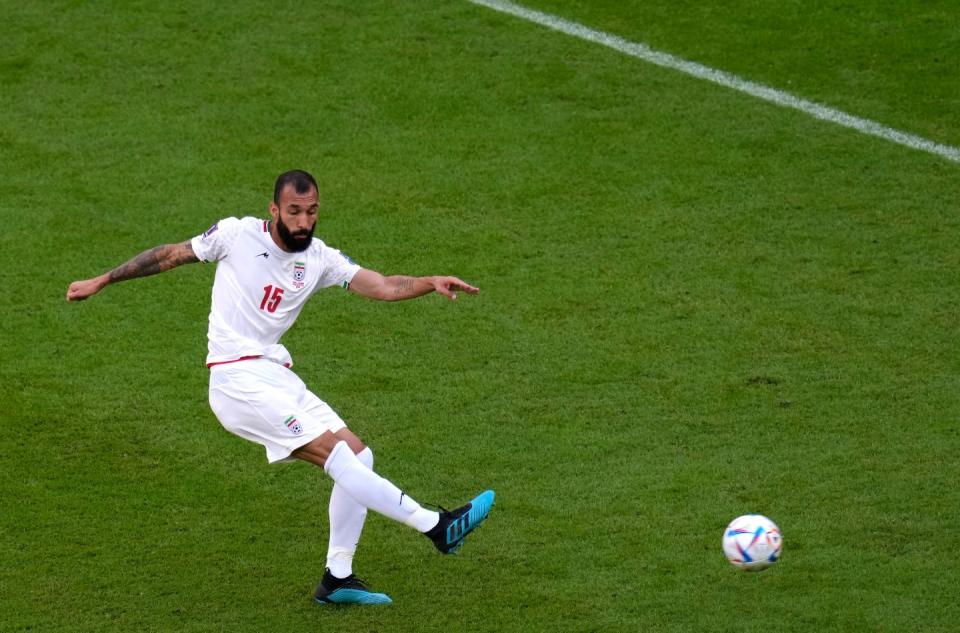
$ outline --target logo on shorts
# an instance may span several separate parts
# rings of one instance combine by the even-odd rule
[[[305,262],[294,262],[293,277],[293,284],[298,290],[304,286],[305,274]]]
[[[302,427],[297,420],[295,416],[291,415],[283,422],[294,435],[300,435],[303,431]]]

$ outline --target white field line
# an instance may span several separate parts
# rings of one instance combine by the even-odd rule
[[[783,107],[795,109],[819,119],[832,122],[855,130],[915,149],[935,154],[955,162],[960,162],[960,149],[928,140],[918,136],[887,127],[877,122],[859,117],[797,97],[779,90],[740,78],[735,75],[654,50],[641,43],[637,43],[548,14],[526,8],[504,0],[467,0],[472,3],[521,18],[560,32],[609,47],[630,56],[724,86]]]

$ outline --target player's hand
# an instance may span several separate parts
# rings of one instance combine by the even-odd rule
[[[108,279],[106,275],[102,275],[91,279],[73,282],[69,287],[66,296],[66,301],[81,301],[99,292],[107,283]]]
[[[432,279],[435,291],[440,294],[445,296],[452,300],[457,300],[457,291],[463,291],[469,294],[478,294],[479,288],[475,287],[456,277],[446,276],[439,276]]]

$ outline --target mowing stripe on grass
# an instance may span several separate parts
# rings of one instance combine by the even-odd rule
[[[819,119],[832,122],[855,130],[915,149],[935,154],[955,162],[960,162],[960,149],[928,140],[918,136],[893,129],[871,120],[859,117],[797,97],[779,90],[740,78],[735,75],[676,57],[666,53],[656,51],[641,43],[632,42],[552,15],[529,9],[505,0],[467,0],[472,3],[521,18],[563,33],[612,48],[630,56],[724,86],[783,107],[795,109]]]

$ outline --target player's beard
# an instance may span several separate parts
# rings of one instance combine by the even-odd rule
[[[301,252],[306,250],[311,245],[315,224],[308,232],[296,234],[291,233],[282,221],[283,220],[277,219],[277,231],[280,238],[284,245],[289,251],[296,252]]]

